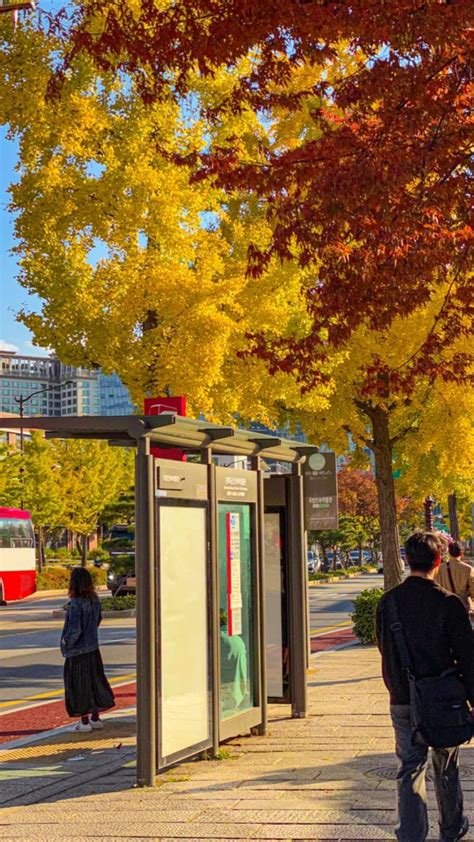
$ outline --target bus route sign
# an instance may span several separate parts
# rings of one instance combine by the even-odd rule
[[[338,528],[338,510],[337,487],[336,457],[334,452],[319,452],[311,455],[303,467],[304,497],[304,509],[305,529],[309,531],[324,530],[333,530]]]

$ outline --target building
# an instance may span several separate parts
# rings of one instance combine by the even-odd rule
[[[23,398],[23,412],[25,416],[41,415],[46,416],[120,415],[133,413],[133,407],[128,392],[116,375],[105,376],[99,372],[64,364],[54,357],[25,356],[6,351],[0,351],[0,411],[2,415],[10,413],[19,414],[20,408],[20,398]]]
[[[128,389],[125,387],[117,374],[105,375],[99,372],[99,386],[100,396],[101,414],[109,416],[120,415],[129,415],[134,414],[135,408],[131,400]]]

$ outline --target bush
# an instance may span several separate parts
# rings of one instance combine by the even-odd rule
[[[66,590],[69,585],[71,570],[59,565],[49,566],[42,572],[37,574],[37,590]],[[92,578],[95,587],[106,584],[107,578],[107,573],[105,569],[92,568],[88,568]]]
[[[90,550],[88,554],[90,559],[104,561],[109,561],[109,553],[103,546],[99,546],[92,550]]]
[[[97,587],[107,584],[107,570],[103,568],[87,567],[91,575],[94,586]]]
[[[135,543],[133,539],[127,538],[125,536],[103,540],[102,546],[106,549],[110,551],[121,552],[134,551],[134,547]]]
[[[52,548],[45,548],[45,558],[48,560],[54,560],[67,561],[71,560],[72,556],[72,551],[66,547],[59,547],[54,549]]]
[[[61,590],[67,589],[70,578],[70,571],[64,567],[57,565],[59,566],[50,566],[37,575],[37,590],[52,590],[56,589]]]
[[[107,597],[101,600],[101,606],[103,611],[115,610],[120,611],[132,609],[136,608],[136,595],[125,595],[127,596]]]
[[[113,573],[115,575],[122,573],[131,573],[135,568],[135,558],[131,556],[127,555],[118,555],[110,558],[108,568],[109,572]]]
[[[374,588],[363,591],[353,602],[354,610],[351,615],[351,619],[354,625],[354,633],[363,644],[372,644],[376,642],[375,625],[376,612],[378,603],[384,592],[382,589]]]

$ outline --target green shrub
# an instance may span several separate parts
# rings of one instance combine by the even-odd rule
[[[107,584],[107,573],[106,569],[102,568],[88,567],[88,569],[91,575],[94,586],[97,587]]]
[[[117,611],[133,609],[136,608],[136,595],[127,595],[125,596],[107,597],[101,600],[101,606],[103,611],[117,610]]]
[[[353,602],[354,610],[351,615],[351,619],[354,625],[354,633],[363,644],[374,644],[376,639],[375,630],[375,621],[377,605],[384,592],[382,589],[376,588],[364,590]]]
[[[37,590],[55,590],[53,589],[63,590],[67,589],[70,581],[71,570],[59,565],[51,565],[37,575]],[[106,584],[107,578],[107,572],[105,569],[93,568],[88,568],[92,578],[95,587]]]
[[[133,556],[125,555],[118,555],[110,558],[108,567],[109,571],[115,575],[121,573],[129,573],[133,571],[135,567],[135,559]]]
[[[123,536],[104,540],[102,546],[109,551],[113,551],[118,552],[122,551],[125,552],[134,550],[134,540]]]
[[[70,571],[64,567],[58,565],[48,567],[40,573],[37,574],[37,590],[42,590],[67,589],[70,578]]]
[[[102,561],[109,561],[109,551],[102,546],[99,546],[94,549],[89,551],[89,559],[96,559]]]

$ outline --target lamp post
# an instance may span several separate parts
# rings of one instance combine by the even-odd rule
[[[65,381],[58,384],[53,384],[34,391],[24,397],[22,393],[19,397],[14,396],[14,401],[19,405],[20,425],[20,452],[23,459],[24,447],[24,428],[23,424],[24,412],[24,405],[33,397],[40,394],[58,389],[69,385],[73,385],[73,381],[69,380],[70,381]],[[23,464],[22,462],[21,472],[22,476],[21,487],[23,492]],[[20,507],[23,508],[23,493],[21,496]]]
[[[427,496],[424,501],[425,519],[425,527],[427,531],[433,531],[434,525],[433,506],[435,502],[434,498],[431,496]]]

